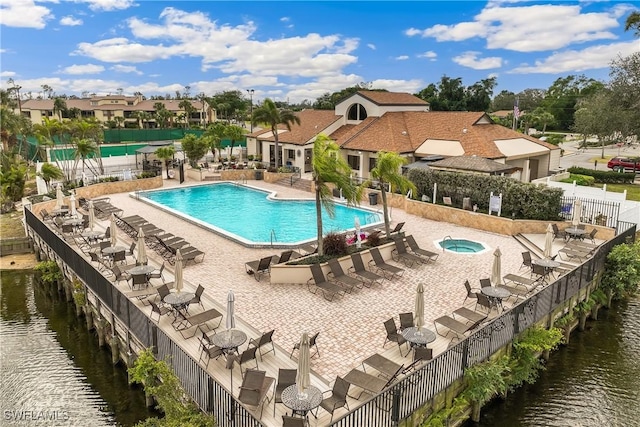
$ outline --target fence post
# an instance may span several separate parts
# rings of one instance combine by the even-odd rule
[[[391,420],[394,426],[397,426],[399,421],[400,403],[400,386],[395,386],[392,391],[392,401],[391,416]]]

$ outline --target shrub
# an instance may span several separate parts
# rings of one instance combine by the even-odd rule
[[[44,261],[37,264],[33,269],[40,274],[40,280],[44,283],[48,284],[52,284],[62,279],[62,273],[58,265],[55,261]]]
[[[570,177],[566,179],[561,180],[561,182],[569,183],[573,183],[575,181],[577,185],[584,186],[592,186],[595,182],[595,178],[591,176],[574,174],[570,174]]]
[[[379,233],[371,233],[367,238],[366,244],[370,247],[376,247],[380,245],[381,243],[381,239]]]
[[[342,256],[347,254],[347,245],[345,236],[343,234],[331,232],[324,236],[323,240],[323,244],[324,254],[335,257],[338,256]]]
[[[568,169],[568,172],[571,174],[591,176],[599,183],[633,183],[635,178],[635,173],[620,173],[612,171],[598,171],[585,168],[573,167]]]

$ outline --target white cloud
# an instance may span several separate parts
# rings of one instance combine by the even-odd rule
[[[33,0],[2,0],[0,3],[0,24],[10,27],[17,27],[41,29],[45,28],[47,21],[53,19],[54,17],[49,8],[40,5],[36,5]]]
[[[104,71],[104,66],[92,64],[76,65],[75,64],[64,68],[59,73],[66,74],[76,75],[89,74],[98,74]]]
[[[370,43],[366,45],[369,49],[374,50],[376,50],[376,45],[371,43]]]
[[[91,10],[96,11],[107,11],[122,10],[127,9],[134,6],[135,2],[132,0],[74,0],[82,3],[88,3]]]
[[[282,22],[290,22],[290,17],[281,17],[280,20]]]
[[[396,57],[393,59],[400,61],[408,60],[409,58],[409,56],[407,55],[401,55]]]
[[[534,65],[523,64],[509,71],[510,74],[528,74],[532,73],[555,74],[578,72],[593,69],[605,68],[609,67],[612,60],[618,55],[627,56],[638,51],[638,41],[634,41],[617,43],[606,45],[593,46],[582,50],[571,50],[555,53],[544,59],[535,61]]]
[[[432,37],[441,42],[450,41],[462,41],[477,37],[485,39],[487,48],[492,49],[506,49],[521,52],[529,52],[559,49],[575,43],[580,43],[598,40],[609,40],[617,38],[610,30],[620,27],[618,20],[628,10],[629,6],[617,5],[606,11],[594,13],[583,13],[580,5],[568,5],[556,4],[503,7],[504,2],[491,2],[470,22],[463,22],[452,25],[436,25],[422,30],[411,28],[405,31],[405,35],[412,36]]]
[[[415,93],[424,88],[425,87],[425,83],[419,79],[405,80],[378,79],[371,81],[371,88],[378,89],[386,89],[390,91],[397,92],[402,92]]]
[[[59,21],[61,25],[68,26],[78,26],[83,24],[83,23],[82,19],[77,19],[72,16],[66,16],[62,18]]]
[[[12,71],[4,71],[0,72],[0,77],[6,78],[10,78],[16,76],[16,73]]]
[[[102,40],[95,43],[79,43],[73,55],[82,55],[105,62],[123,62],[138,63],[180,56],[202,58],[202,72],[215,68],[225,73],[241,73],[305,77],[318,77],[338,74],[345,67],[356,62],[357,58],[351,53],[358,48],[359,40],[332,35],[323,36],[313,33],[291,37],[261,41],[253,38],[257,28],[253,22],[232,26],[211,21],[206,14],[199,12],[186,12],[167,6],[160,15],[161,24],[153,24],[134,17],[127,22],[134,38],[151,41],[160,40],[157,44],[137,42],[123,37]]]
[[[453,62],[463,66],[477,70],[483,70],[487,69],[498,68],[502,66],[502,58],[497,57],[478,58],[483,53],[474,51],[468,51],[452,58]]]
[[[437,53],[433,51],[426,51],[426,52],[416,55],[420,58],[425,58],[429,59],[433,61],[437,58]]]
[[[143,73],[133,66],[127,66],[118,64],[111,67],[110,69],[116,72],[127,73],[131,73],[139,75],[142,75]]]

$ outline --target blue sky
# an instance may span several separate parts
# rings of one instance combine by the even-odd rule
[[[465,86],[496,75],[498,84],[494,94],[506,89],[515,92],[530,88],[547,89],[557,78],[575,74],[607,81],[610,60],[640,50],[640,41],[624,30],[625,19],[631,11],[640,9],[640,3],[596,1],[440,1],[380,2],[352,1],[306,2],[75,0],[0,0],[0,80],[5,88],[9,78],[22,87],[21,92],[39,96],[45,83],[57,94],[80,95],[84,92],[106,94],[142,92],[145,96],[182,93],[187,85],[192,95],[203,92],[208,95],[227,90],[255,90],[254,103],[267,97],[280,101],[301,102],[363,82],[375,88],[414,93],[433,83],[438,83],[443,75],[462,79]]]

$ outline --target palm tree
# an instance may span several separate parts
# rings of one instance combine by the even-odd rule
[[[261,106],[254,110],[252,120],[254,126],[260,123],[265,123],[270,126],[275,142],[275,165],[276,169],[280,167],[279,139],[277,130],[278,125],[282,124],[286,126],[287,130],[291,131],[291,125],[294,124],[300,125],[300,119],[292,111],[284,109],[278,109],[273,101],[267,98]]]
[[[211,150],[215,161],[215,150],[218,149],[219,158],[221,155],[221,142],[225,135],[226,125],[222,122],[214,122],[208,126],[206,131],[203,133],[203,137],[207,140],[210,151]]]
[[[640,12],[635,11],[630,14],[627,18],[625,25],[625,31],[633,30],[636,37],[640,37]]]
[[[230,156],[234,155],[233,154],[233,149],[236,141],[241,141],[244,139],[245,131],[242,127],[235,125],[230,125],[225,127],[224,136],[230,139]]]
[[[195,109],[192,104],[190,100],[186,99],[183,99],[179,104],[179,108],[180,108],[184,110],[185,118],[185,127],[189,129],[189,123],[191,115]]]
[[[415,194],[417,190],[414,184],[405,177],[401,172],[401,166],[407,162],[407,159],[394,152],[388,152],[382,151],[378,153],[376,165],[371,171],[371,176],[379,182],[383,207],[386,235],[390,236],[390,229],[386,190],[386,184],[389,184],[389,190],[399,189],[403,193],[410,189]]]
[[[64,174],[61,169],[50,163],[46,162],[42,165],[41,170],[38,174],[45,182],[48,190],[50,190],[50,184],[51,180],[56,179],[60,179],[64,177]]]
[[[333,183],[337,188],[342,189],[342,195],[346,199],[348,204],[357,204],[361,198],[363,188],[360,186],[355,186],[350,179],[351,169],[350,165],[339,155],[339,147],[337,143],[324,134],[319,134],[314,142],[312,164],[312,178],[315,188],[317,227],[318,255],[324,255],[323,244],[322,206],[332,218],[334,214],[334,208],[332,190],[327,183]]]
[[[169,178],[169,170],[168,166],[171,159],[172,160],[175,154],[175,147],[172,145],[166,145],[168,146],[163,146],[156,149],[155,154],[159,159],[163,159],[164,161],[167,174],[167,178]]]
[[[81,159],[82,161],[82,169],[84,173],[86,163],[86,159],[90,157],[95,157],[99,150],[98,146],[94,141],[89,139],[84,138],[76,141],[74,153],[75,161],[74,167],[73,169],[77,171],[77,165]],[[96,171],[92,171],[97,175]]]
[[[54,99],[53,112],[57,116],[59,121],[62,121],[62,114],[67,111],[67,107],[66,102],[63,98],[58,97]]]

